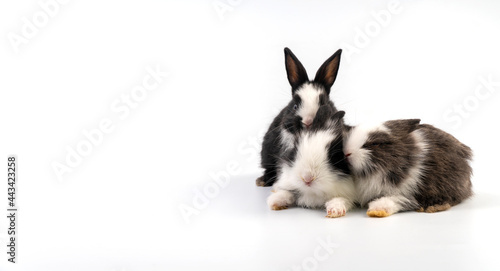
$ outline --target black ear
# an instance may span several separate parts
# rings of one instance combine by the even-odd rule
[[[334,115],[333,113],[332,119],[336,120],[338,119],[342,119],[345,115],[345,111],[337,111]]]
[[[288,47],[284,49],[285,57],[285,63],[287,74],[288,80],[290,84],[292,87],[292,91],[293,91],[298,87],[307,81],[308,81],[308,77],[306,71],[301,63]]]
[[[314,81],[324,85],[328,94],[330,93],[330,89],[336,79],[339,67],[341,56],[342,51],[343,50],[339,49],[329,58],[324,62],[317,72]]]
[[[343,118],[345,114],[345,111],[335,111],[337,110],[328,105],[322,105],[324,106],[320,106],[317,112],[312,125],[312,129],[320,129],[326,127],[339,127],[336,125],[343,125]],[[327,124],[329,120],[334,121],[330,124]],[[326,126],[326,125],[330,125],[331,126]]]

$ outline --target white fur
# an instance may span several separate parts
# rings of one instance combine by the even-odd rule
[[[388,132],[388,129],[381,123],[372,123],[370,124],[364,124],[354,127],[349,134],[344,146],[344,154],[350,154],[348,158],[350,164],[354,170],[360,170],[366,166],[370,162],[369,155],[370,151],[362,148],[367,140],[370,133],[378,131],[383,131]]]
[[[298,116],[302,117],[302,122],[304,123],[308,122],[312,123],[314,119],[319,108],[319,95],[324,92],[324,91],[317,88],[313,85],[309,83],[305,83],[301,88],[296,91],[297,95],[300,97],[302,102],[300,106],[297,111]]]
[[[422,135],[418,129],[409,134],[415,138],[417,147],[420,149],[416,163],[409,171],[408,177],[397,186],[388,183],[384,178],[383,173],[376,173],[371,176],[365,178],[357,177],[355,182],[359,203],[363,206],[368,205],[370,209],[377,207],[383,208],[391,214],[400,210],[403,205],[408,206],[412,206],[416,204],[414,196],[421,181],[422,174],[425,169],[422,163],[424,157],[427,151],[427,145]],[[349,157],[349,161],[353,169],[354,173],[370,163],[369,158],[370,154],[368,150],[362,149],[362,146],[368,137],[369,133],[378,130],[388,131],[388,128],[383,126],[372,126],[371,130],[364,128],[360,129],[354,128],[351,132],[347,141],[346,147],[344,149],[346,153],[352,153]],[[380,197],[387,196],[390,198],[381,199],[369,202]]]
[[[281,132],[280,139],[285,151],[294,147],[294,135],[284,129],[282,129]]]
[[[373,211],[383,211],[390,215],[396,213],[401,210],[401,205],[398,203],[400,199],[400,197],[383,197],[376,200],[370,202],[368,206],[368,212]]]
[[[331,201],[326,202],[325,206],[327,211],[327,216],[332,217],[337,217],[344,216],[348,210],[350,210],[354,205],[353,201],[342,197],[336,197],[330,200]]]
[[[284,190],[278,190],[273,193],[268,197],[267,202],[268,206],[273,209],[274,208],[282,208],[290,206],[294,203],[294,197],[292,193],[288,191]]]
[[[320,131],[313,133],[307,132],[303,134],[299,143],[296,157],[292,166],[284,165],[277,181],[273,186],[276,191],[284,190],[291,191],[297,191],[295,201],[297,205],[308,207],[323,207],[326,202],[331,199],[337,197],[343,197],[351,202],[355,200],[355,191],[354,184],[350,176],[341,176],[331,168],[328,162],[327,147],[336,136],[341,136],[331,130],[327,131]],[[309,186],[301,179],[310,174],[314,179]]]

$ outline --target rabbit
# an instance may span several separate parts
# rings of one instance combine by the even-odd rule
[[[273,210],[282,210],[294,205],[312,208],[326,207],[327,216],[332,218],[344,216],[355,204],[356,194],[355,188],[343,150],[343,137],[344,126],[343,121],[344,111],[333,112],[333,108],[326,106],[321,106],[317,113],[319,116],[313,122],[311,128],[300,132],[294,148],[288,150],[282,158],[284,162],[277,180],[273,186],[273,192],[267,199],[268,206]],[[325,119],[324,114],[330,116]]]
[[[358,197],[358,201],[362,207],[368,207],[367,215],[373,217],[385,217],[401,211],[417,211],[434,212],[446,210],[468,198],[473,194],[471,181],[472,169],[469,163],[472,158],[472,150],[451,135],[431,125],[421,124],[419,119],[408,119],[404,120],[393,120],[375,125],[360,125],[349,129],[344,150],[353,177]]]
[[[306,71],[301,63],[289,48],[284,48],[285,63],[288,80],[291,86],[292,99],[289,103],[274,119],[264,137],[261,152],[261,166],[264,170],[264,174],[255,181],[258,186],[271,186],[276,180],[281,165],[279,157],[288,150],[294,147],[294,141],[297,135],[300,130],[309,128],[314,120],[318,109],[321,105],[326,105],[332,108],[335,113],[337,110],[329,97],[330,90],[337,77],[342,49],[340,49],[324,62],[317,72],[314,81],[309,81]],[[300,126],[298,130],[294,128]]]

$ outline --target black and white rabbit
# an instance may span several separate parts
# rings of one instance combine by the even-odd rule
[[[337,111],[333,103],[329,97],[331,87],[335,81],[338,71],[342,51],[340,49],[323,63],[317,72],[314,80],[310,81],[303,66],[290,49],[285,48],[285,62],[288,80],[292,88],[292,99],[288,105],[275,117],[264,137],[262,146],[261,157],[261,165],[264,170],[264,174],[255,181],[258,186],[270,186],[276,181],[280,166],[280,157],[289,149],[294,148],[294,141],[297,134],[300,130],[309,128],[315,118],[317,111],[320,106],[326,105],[332,108],[335,113]],[[299,125],[301,129],[294,129]]]
[[[472,150],[449,134],[428,124],[420,124],[420,119],[408,119],[387,121],[377,125],[360,125],[352,128],[348,134],[344,148],[355,183],[359,202],[363,207],[368,207],[367,215],[374,217],[384,217],[402,211],[416,210],[417,211],[434,212],[446,210],[471,196],[473,192],[471,181],[472,170],[469,164],[472,157]]]
[[[344,126],[343,121],[344,111],[333,112],[333,108],[323,105],[318,111],[318,116],[313,122],[310,129],[302,130],[297,138],[295,146],[287,151],[282,158],[284,162],[277,180],[273,186],[273,192],[267,199],[268,206],[273,210],[281,210],[293,205],[313,208],[326,207],[328,217],[339,217],[344,215],[349,209],[353,207],[356,196],[355,188],[343,150]]]

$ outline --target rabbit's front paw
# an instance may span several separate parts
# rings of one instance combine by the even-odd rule
[[[268,206],[273,210],[281,210],[286,209],[293,204],[294,200],[293,199],[293,195],[291,192],[283,190],[279,190],[275,192],[274,192],[268,197],[267,202]]]
[[[345,200],[340,198],[334,198],[326,203],[325,205],[327,212],[327,213],[326,217],[331,218],[335,218],[343,216],[346,214],[347,208],[345,202]]]

